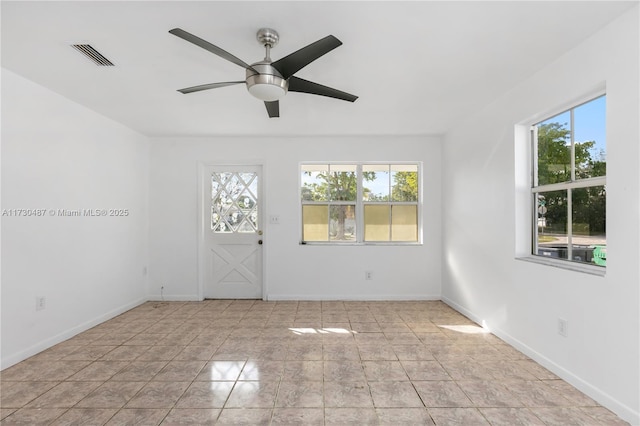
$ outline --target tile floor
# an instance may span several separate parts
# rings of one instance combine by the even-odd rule
[[[216,301],[146,303],[1,372],[1,424],[56,425],[179,425],[183,424],[302,425],[564,425],[619,425],[625,422],[510,346],[483,330],[441,302],[280,302]]]

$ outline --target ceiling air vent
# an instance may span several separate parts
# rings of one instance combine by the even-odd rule
[[[106,58],[89,44],[72,44],[71,47],[72,47],[80,52],[88,58],[98,66],[114,66],[114,64]]]

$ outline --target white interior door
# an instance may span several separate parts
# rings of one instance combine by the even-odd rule
[[[205,298],[261,299],[263,291],[262,274],[262,237],[261,176],[262,167],[258,165],[232,166],[205,166],[203,189],[205,191],[203,207],[203,243],[200,257],[203,265],[203,294]]]

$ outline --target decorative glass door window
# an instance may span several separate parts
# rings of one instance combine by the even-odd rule
[[[214,172],[211,176],[211,230],[215,233],[253,233],[258,231],[258,206],[257,199],[258,177],[256,173],[248,172]]]

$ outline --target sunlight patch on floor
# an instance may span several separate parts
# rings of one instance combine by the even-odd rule
[[[476,325],[439,325],[439,327],[458,332],[468,334],[487,334],[491,332],[489,330]]]

